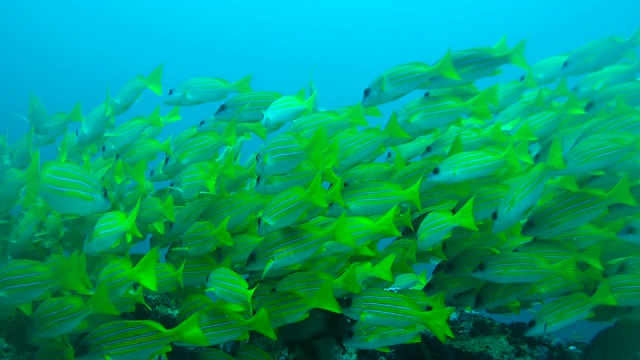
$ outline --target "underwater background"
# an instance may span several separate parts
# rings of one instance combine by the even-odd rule
[[[526,39],[526,58],[530,65],[548,57],[568,52],[594,40],[615,35],[627,38],[639,27],[640,1],[541,1],[531,2],[501,1],[397,1],[393,2],[333,1],[311,2],[283,1],[34,1],[0,1],[0,134],[6,134],[10,144],[30,131],[26,120],[30,91],[41,99],[50,113],[67,112],[79,101],[85,112],[104,101],[107,85],[114,92],[138,74],[148,74],[159,65],[163,65],[162,83],[164,92],[187,79],[200,76],[220,77],[234,81],[251,74],[251,88],[293,95],[312,80],[318,92],[317,105],[319,109],[336,109],[361,102],[363,89],[377,76],[395,65],[416,61],[435,63],[448,51],[494,45],[505,34],[510,45]],[[207,104],[179,109],[182,120],[165,126],[159,138],[179,133],[212,116],[220,103]],[[553,334],[561,338],[587,341],[605,325],[580,322]],[[156,95],[146,91],[125,118],[150,114],[161,101]],[[498,76],[480,80],[476,84],[483,87],[519,79],[527,71],[511,66]],[[412,98],[407,98],[378,106],[383,116],[369,120],[369,125],[384,125],[393,111]],[[243,146],[244,157],[257,152],[263,142],[254,137]],[[520,315],[490,315],[502,321],[527,321],[533,316],[525,311]],[[40,157],[49,161],[56,156],[43,151]],[[171,107],[165,106],[161,112],[166,113]]]
[[[363,88],[381,71],[397,64],[412,61],[434,62],[447,50],[493,45],[505,34],[511,43],[527,39],[526,57],[532,64],[546,57],[564,53],[586,42],[612,35],[628,36],[637,28],[640,3],[632,0],[540,1],[523,3],[512,1],[397,1],[392,4],[381,1],[330,1],[300,3],[295,1],[118,1],[1,1],[0,6],[0,53],[0,73],[3,80],[0,84],[0,132],[8,132],[10,137],[27,132],[28,124],[17,120],[14,114],[26,114],[29,90],[33,90],[53,112],[69,110],[79,100],[85,105],[103,102],[106,84],[116,89],[137,74],[149,72],[159,64],[164,64],[163,83],[168,86],[194,76],[218,76],[233,79],[252,74],[253,88],[293,93],[307,84],[313,71],[313,79],[321,93],[318,99],[320,107],[331,109],[355,103],[361,99]],[[207,118],[217,107],[213,105],[182,109],[189,118]],[[133,111],[147,114],[156,105],[154,100],[144,100]],[[522,71],[507,69],[505,79],[512,80],[522,75]],[[182,122],[171,127],[186,127],[193,124]]]

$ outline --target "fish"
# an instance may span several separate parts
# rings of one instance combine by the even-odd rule
[[[28,201],[34,201],[35,197],[41,196],[45,203],[51,210],[68,215],[86,216],[108,211],[111,207],[107,189],[102,186],[101,182],[85,169],[73,162],[50,161],[44,163],[39,170],[39,153],[36,153],[27,172],[27,193]]]
[[[159,65],[147,76],[138,75],[125,84],[117,93],[113,99],[113,107],[114,115],[117,116],[127,111],[138,99],[141,94],[145,89],[149,89],[157,95],[162,95],[162,86],[161,81],[163,70],[163,65]]]
[[[148,358],[158,355],[163,355],[171,351],[171,343],[176,342],[185,343],[197,346],[207,346],[208,342],[205,335],[199,327],[199,317],[197,315],[182,322],[175,328],[168,330],[156,322],[149,320],[124,320],[109,322],[100,326],[93,330],[83,338],[79,346],[81,350],[76,353],[76,359],[88,360],[93,359],[103,359],[107,358],[117,360],[144,358]]]
[[[229,95],[235,93],[242,93],[251,91],[250,83],[251,81],[251,76],[247,76],[235,82],[230,82],[224,79],[220,78],[201,77],[188,79],[176,87],[169,90],[169,91],[163,102],[165,105],[180,106],[189,106],[196,105],[208,102],[214,102],[223,100]]]
[[[429,311],[424,310],[413,300],[410,297],[380,289],[364,290],[354,296],[349,307],[343,310],[346,315],[355,320],[369,325],[388,326],[396,328],[407,328],[412,326],[421,325],[428,329],[443,342],[447,336],[452,337],[453,335],[450,329],[446,323],[446,319],[453,313],[454,309],[450,307],[438,306]]]
[[[640,46],[640,27],[632,35],[625,39],[615,36],[603,38],[590,42],[568,53],[565,61],[563,64],[563,73],[567,75],[580,75],[596,71],[613,64],[623,57],[626,52]]]
[[[198,317],[198,330],[203,333],[206,338],[206,346],[220,345],[228,341],[238,340],[242,340],[249,337],[249,331],[256,331],[271,339],[276,339],[277,337],[273,328],[275,327],[271,320],[269,313],[266,309],[262,308],[254,315],[248,319],[239,314],[223,312],[217,309],[210,310],[193,315]],[[190,343],[194,342],[186,336],[183,342]]]
[[[534,319],[529,325],[528,329],[525,333],[526,336],[537,336],[556,331],[580,320],[588,319],[593,316],[592,310],[595,306],[602,305],[617,305],[617,301],[610,293],[607,282],[603,282],[591,297],[587,294],[583,292],[577,292],[557,299],[545,304],[538,310]]]
[[[335,107],[319,94],[314,81],[296,94],[276,92],[266,86],[253,92],[249,76],[235,82],[193,74],[161,98],[163,66],[130,80],[113,95],[109,87],[86,112],[79,103],[68,112],[53,113],[46,93],[27,92],[26,131],[0,136],[0,314],[28,336],[38,359],[143,359],[167,355],[175,344],[185,356],[192,348],[223,345],[225,354],[204,349],[202,357],[271,358],[260,336],[295,347],[295,343],[328,336],[352,349],[394,351],[397,345],[427,341],[447,342],[458,331],[449,327],[464,310],[506,315],[535,309],[534,321],[521,331],[530,336],[547,335],[578,321],[627,322],[638,318],[638,305],[640,172],[636,156],[640,137],[640,88],[637,79],[637,33],[628,38],[606,37],[532,63],[525,56],[526,38],[509,47],[504,36],[497,44],[442,51],[434,64],[410,58],[374,74],[362,96]],[[165,306],[176,312],[176,327],[150,315]],[[136,105],[148,93],[147,107]]]
[[[409,93],[422,87],[431,79],[437,76],[458,80],[460,78],[452,62],[452,57],[451,52],[447,52],[435,65],[431,66],[422,62],[415,62],[399,65],[388,69],[371,82],[371,83],[363,92],[362,105],[366,107],[381,105],[404,96]]]

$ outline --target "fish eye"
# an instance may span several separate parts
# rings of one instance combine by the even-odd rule
[[[589,101],[585,106],[584,108],[585,112],[590,112],[593,108],[595,105],[594,101]]]
[[[342,308],[349,308],[351,307],[353,302],[353,298],[349,297],[345,298],[340,301],[340,304]]]
[[[562,65],[562,69],[565,69],[569,64],[568,60],[567,60],[565,61],[564,61]]]
[[[170,160],[170,156],[166,156],[164,161],[164,165],[167,165],[168,164]]]
[[[424,152],[426,153],[430,153],[432,150],[431,145],[430,145],[426,146],[426,147]]]
[[[387,154],[386,159],[390,159],[392,157],[392,153],[390,150]]]
[[[423,95],[423,97],[429,97],[430,95],[430,91],[426,91]]]
[[[208,282],[209,282],[209,281],[211,274],[210,272],[206,277],[205,281]]]
[[[491,216],[492,220],[496,221],[498,218],[498,211],[496,210],[492,212]]]
[[[118,160],[120,159],[120,154],[116,154],[115,159]]]
[[[429,311],[433,310],[433,307],[429,305],[426,305],[425,307],[425,311]]]
[[[541,155],[541,153],[539,152],[535,154],[533,158],[534,162],[537,163],[539,162]]]
[[[222,106],[221,104],[215,114],[218,114],[225,111],[227,109],[227,105],[226,104],[222,104]]]
[[[258,175],[256,179],[256,185],[260,183],[261,181],[261,175]]]
[[[631,235],[636,233],[636,228],[633,226],[628,226],[625,230],[626,233]]]
[[[439,167],[435,167],[432,171],[432,174],[436,175],[439,174],[440,170]]]
[[[255,157],[256,162],[260,162],[261,157],[260,153],[257,153]]]
[[[445,266],[443,271],[446,272],[450,272],[456,269],[455,264],[455,263],[450,261],[448,262],[447,262]]]
[[[106,151],[106,145],[102,145],[101,150],[103,153]]]
[[[259,228],[262,224],[262,220],[261,217],[258,217],[257,222]]]
[[[354,337],[355,334],[353,330],[351,329],[347,329],[345,332],[345,337],[346,339],[350,339]]]
[[[277,290],[275,287],[270,290],[271,293],[275,293]]]
[[[151,170],[150,171],[150,176],[154,176],[155,172],[155,170],[153,169]]]
[[[371,88],[366,88],[363,93],[365,99],[369,96],[371,92]]]
[[[531,328],[535,326],[536,324],[535,318],[533,319],[532,319],[527,323],[529,324],[527,324],[529,328]]]
[[[76,130],[75,133],[76,137],[80,136],[79,135],[79,130]]]
[[[621,274],[625,273],[627,269],[626,270],[626,266],[625,264],[621,264],[616,271],[616,274]]]
[[[102,194],[103,197],[106,198],[107,198],[108,194],[107,189],[103,187]]]
[[[174,223],[172,222],[170,222],[168,226],[169,230],[172,230],[174,226]]]
[[[256,262],[257,260],[257,255],[253,250],[248,257],[247,259],[247,263],[245,264],[251,264]]]
[[[534,227],[534,221],[531,219],[529,219],[525,222],[524,227],[526,229],[530,229]]]
[[[484,262],[482,262],[476,267],[475,271],[481,271],[485,270],[486,266]]]
[[[202,120],[199,124],[198,126],[200,127],[204,125],[205,124],[205,120]]]
[[[170,89],[168,93],[168,95],[172,95],[174,93],[174,89]]]
[[[345,181],[343,184],[343,188],[346,188],[349,184],[349,182]]]
[[[523,82],[525,79],[525,75],[521,75],[519,79],[520,82]]]
[[[171,183],[170,181],[169,187],[174,187],[175,185],[176,184],[172,181]]]

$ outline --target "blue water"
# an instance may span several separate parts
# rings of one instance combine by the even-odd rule
[[[306,86],[312,75],[319,92],[319,107],[334,108],[353,104],[361,100],[363,90],[375,76],[391,66],[412,61],[436,62],[447,50],[493,45],[505,33],[511,45],[522,39],[527,39],[527,59],[532,63],[549,56],[565,53],[587,42],[610,35],[628,36],[639,26],[640,0],[598,1],[513,1],[503,0],[481,1],[339,1],[329,0],[314,2],[288,1],[87,1],[1,0],[0,5],[0,133],[7,133],[11,142],[28,131],[28,124],[17,115],[26,116],[30,89],[39,96],[50,113],[70,110],[77,101],[82,101],[84,114],[104,100],[107,85],[115,92],[134,76],[151,72],[158,64],[164,64],[163,84],[165,93],[184,80],[196,76],[222,77],[234,81],[251,73],[253,89],[293,93]],[[176,133],[210,116],[217,109],[218,103],[180,109],[184,119],[164,130]],[[126,114],[126,118],[148,113],[162,101],[154,95],[146,91],[139,102]],[[521,76],[519,70],[511,69],[503,74],[507,79]],[[397,103],[381,107],[387,115]]]
[[[280,1],[192,1],[140,0],[136,1],[2,0],[0,7],[0,133],[8,132],[13,140],[28,130],[27,123],[13,114],[26,114],[29,90],[33,90],[42,100],[49,112],[69,111],[77,101],[82,101],[85,113],[104,100],[107,84],[115,91],[135,75],[147,74],[159,64],[164,64],[164,91],[192,76],[214,76],[236,80],[248,74],[253,74],[252,86],[257,89],[292,93],[307,85],[311,74],[319,90],[320,107],[331,108],[353,104],[361,99],[362,91],[374,77],[387,68],[408,61],[435,61],[448,50],[492,45],[507,33],[510,45],[527,38],[527,58],[531,63],[546,57],[566,52],[591,40],[610,35],[629,36],[639,25],[640,1],[632,0],[603,1],[599,0],[522,2],[505,0],[479,1]],[[187,127],[216,110],[217,104],[182,109],[186,121],[173,126],[180,128]],[[153,94],[145,93],[141,102],[126,115],[146,114],[160,102]]]

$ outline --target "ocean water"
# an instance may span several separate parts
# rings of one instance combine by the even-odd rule
[[[30,90],[40,97],[50,113],[69,111],[77,101],[81,101],[85,113],[104,100],[107,85],[114,92],[134,76],[148,73],[160,64],[164,64],[163,84],[164,92],[188,78],[199,76],[221,77],[234,81],[251,73],[253,89],[277,91],[286,94],[295,93],[313,80],[318,90],[319,107],[331,109],[354,104],[361,100],[363,90],[372,79],[391,66],[412,61],[436,62],[448,49],[454,50],[493,45],[505,34],[510,46],[523,39],[527,40],[526,57],[530,64],[547,57],[565,53],[587,42],[611,35],[628,36],[639,27],[640,1],[507,1],[327,1],[311,2],[289,1],[46,1],[42,0],[24,1],[2,0],[0,4],[0,133],[8,134],[9,142],[14,141],[28,131],[28,123],[21,118],[26,115]],[[212,115],[220,104],[208,104],[180,110],[184,120],[164,128],[164,136],[181,131]],[[145,91],[140,100],[124,118],[148,114],[162,101],[153,94]],[[520,77],[522,70],[507,67],[503,75],[488,81],[508,81]],[[584,341],[593,331],[581,326],[563,331],[562,336],[573,337],[577,331]],[[380,106],[384,114],[382,122],[401,101]]]
[[[28,124],[14,114],[26,114],[30,89],[40,97],[49,112],[68,111],[80,100],[86,111],[103,101],[107,84],[115,91],[135,75],[147,74],[159,64],[164,64],[163,85],[165,91],[192,76],[213,76],[235,80],[252,73],[253,88],[289,93],[293,93],[306,86],[312,73],[318,90],[320,107],[335,108],[353,104],[361,100],[363,90],[375,76],[391,66],[410,61],[434,62],[447,51],[494,44],[505,34],[512,45],[522,39],[527,39],[527,59],[532,63],[549,56],[565,53],[586,42],[610,35],[629,36],[639,25],[640,2],[632,0],[538,1],[361,1],[194,1],[138,0],[86,1],[6,0],[0,3],[0,133],[8,132],[11,140],[28,130]],[[216,103],[181,110],[187,120],[173,125],[177,131],[209,116],[218,108]],[[126,115],[148,114],[159,102],[153,95],[145,92],[141,102]],[[506,70],[512,79],[520,76],[522,72]],[[398,104],[381,107],[387,112]]]

